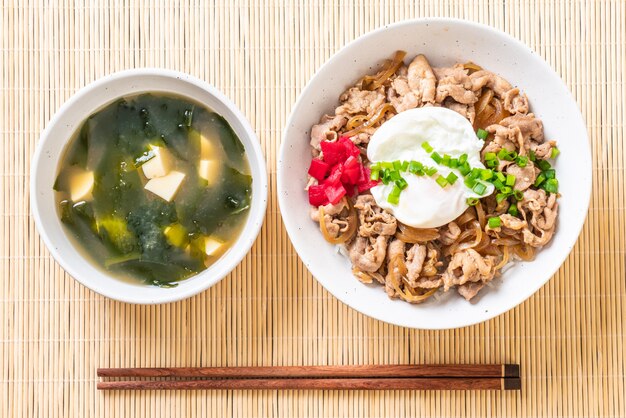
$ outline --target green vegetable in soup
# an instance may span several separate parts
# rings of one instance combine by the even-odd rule
[[[250,204],[252,182],[243,146],[232,129],[222,117],[204,107],[175,96],[143,94],[118,100],[91,115],[78,130],[64,154],[54,186],[61,219],[78,246],[97,264],[119,277],[138,280],[151,285],[168,287],[203,270],[217,259],[237,238],[245,221]]]
[[[103,239],[109,242],[122,254],[128,254],[135,250],[138,244],[136,236],[128,229],[128,225],[125,219],[117,216],[110,216],[96,221],[98,232]]]
[[[189,242],[189,234],[186,228],[179,223],[174,223],[164,229],[164,234],[169,243],[173,245],[181,248],[185,248]]]
[[[155,153],[153,149],[151,148],[150,148],[145,151],[139,156],[134,159],[134,168],[138,168],[155,157]]]
[[[162,231],[163,227],[177,220],[175,207],[171,204],[166,204],[158,200],[154,200],[149,203],[141,206],[129,213],[128,218],[129,229],[137,236],[142,255],[142,259],[151,260],[162,260],[166,258],[170,246],[167,242],[165,236]]]
[[[189,205],[183,213],[181,221],[189,228],[192,225],[196,225],[199,231],[207,235],[224,226],[232,216],[237,215],[248,210],[250,205],[251,177],[243,174],[232,168],[228,167],[223,174],[221,180],[223,187],[219,188],[207,188],[200,195],[196,196],[195,204]]]

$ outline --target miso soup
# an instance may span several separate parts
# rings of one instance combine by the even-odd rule
[[[230,247],[240,234],[249,212],[252,178],[243,145],[224,118],[202,105],[174,95],[142,94],[117,100],[91,115],[74,134],[61,160],[55,185],[59,216],[78,248],[97,265],[121,279],[137,280],[151,285],[170,286],[205,269],[213,263]]]

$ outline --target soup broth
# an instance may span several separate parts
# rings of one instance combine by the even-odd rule
[[[175,286],[176,282],[189,277],[209,267],[232,245],[239,235],[249,212],[252,181],[248,162],[241,142],[224,118],[203,106],[180,97],[162,94],[142,94],[117,100],[91,115],[75,133],[63,155],[54,187],[60,218],[77,246],[97,265],[118,277],[158,286]]]

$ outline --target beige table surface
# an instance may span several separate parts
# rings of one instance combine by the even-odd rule
[[[239,416],[395,416],[626,416],[625,182],[626,134],[626,1],[351,1],[160,1],[152,3],[129,1],[3,1],[1,6],[0,107],[2,218],[0,272],[0,415],[8,417]],[[301,89],[317,68],[345,43],[380,25],[419,16],[453,16],[490,24],[519,38],[542,55],[569,85],[587,121],[593,155],[594,183],[589,217],[577,246],[553,279],[529,300],[508,313],[480,325],[452,331],[416,331],[388,325],[360,315],[328,294],[306,271],[291,246],[281,222],[275,190],[277,152],[284,123]],[[217,86],[239,105],[260,137],[269,166],[271,185],[266,223],[254,247],[239,268],[213,288],[187,301],[161,306],[135,306],[109,301],[76,283],[53,261],[36,233],[29,207],[28,186],[31,157],[42,129],[61,104],[85,84],[114,71],[141,66],[164,67],[188,72]],[[522,392],[290,392],[258,391],[97,393],[95,369],[102,366],[341,364],[347,363],[520,362],[523,374]]]

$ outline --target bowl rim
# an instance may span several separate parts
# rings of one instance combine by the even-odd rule
[[[592,191],[593,171],[591,156],[591,150],[587,128],[582,134],[586,139],[583,150],[588,161],[590,170],[588,181],[581,185],[579,197],[586,209],[584,216],[576,227],[574,240],[562,244],[565,249],[558,258],[558,263],[554,263],[553,267],[546,271],[545,280],[535,282],[535,286],[529,286],[523,296],[505,307],[491,307],[486,314],[479,315],[469,320],[451,325],[435,326],[428,323],[417,325],[401,316],[396,316],[391,320],[375,310],[368,311],[355,305],[349,296],[332,290],[324,280],[320,280],[309,266],[308,257],[302,255],[301,250],[295,244],[294,238],[299,231],[296,222],[288,212],[287,192],[285,194],[283,186],[286,174],[282,167],[284,163],[288,145],[287,135],[296,117],[295,112],[300,106],[313,88],[313,82],[322,72],[328,63],[348,53],[351,48],[366,40],[390,29],[419,24],[427,26],[431,24],[448,24],[464,26],[471,30],[481,30],[506,38],[508,42],[537,56],[543,70],[553,75],[558,81],[558,87],[577,110],[577,115],[585,128],[587,127],[579,106],[565,82],[547,62],[529,46],[508,33],[488,25],[472,21],[457,18],[439,17],[424,17],[404,20],[382,26],[361,35],[344,45],[331,56],[316,70],[300,93],[295,103],[283,129],[277,169],[277,187],[279,206],[287,233],[297,253],[304,265],[311,273],[314,278],[330,293],[340,301],[364,315],[390,324],[416,329],[432,330],[457,329],[485,322],[513,309],[528,299],[549,281],[561,267],[573,249],[578,239],[587,219]],[[381,290],[381,297],[387,295]],[[397,301],[403,303],[409,302]]]
[[[268,182],[266,161],[258,138],[248,120],[236,105],[222,92],[204,80],[180,71],[153,67],[141,67],[118,71],[99,78],[85,85],[78,90],[59,107],[39,136],[31,162],[29,187],[30,191],[29,197],[31,210],[36,228],[46,247],[58,264],[74,279],[91,290],[105,297],[121,302],[146,305],[166,304],[189,298],[206,290],[219,282],[237,267],[249,252],[257,238],[263,225],[268,201]],[[144,297],[145,298],[112,292],[106,284],[86,283],[82,276],[88,273],[75,267],[57,247],[48,232],[48,227],[42,219],[41,211],[44,204],[37,192],[37,175],[41,167],[41,161],[45,143],[61,121],[67,111],[83,98],[98,92],[103,87],[120,79],[152,76],[169,78],[188,83],[194,87],[204,91],[226,107],[238,122],[248,138],[252,152],[248,159],[254,158],[258,164],[258,174],[251,172],[255,188],[254,193],[259,195],[258,205],[251,207],[246,223],[239,236],[227,253],[234,252],[233,260],[227,265],[223,264],[226,254],[222,255],[212,266],[216,266],[212,277],[200,277],[209,273],[208,268],[184,280],[195,280],[194,285],[184,289],[178,287],[172,288],[158,296]],[[153,89],[141,89],[120,94],[114,97],[161,91],[158,87]],[[93,264],[92,260],[86,260],[91,267],[100,271],[111,280],[120,280]],[[200,100],[183,94],[170,92],[200,103],[210,108]],[[116,99],[103,100],[95,109],[99,109]],[[72,136],[64,139],[61,149],[61,155]],[[58,162],[53,169],[58,170]],[[67,231],[63,230],[63,234],[67,235]],[[79,254],[78,248],[73,249]],[[228,118],[220,113],[230,123]]]

